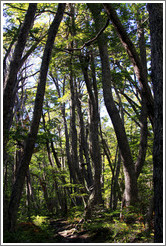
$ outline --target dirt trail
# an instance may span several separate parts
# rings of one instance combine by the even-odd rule
[[[62,219],[58,219],[60,220],[51,220],[50,223],[51,226],[55,234],[54,233],[54,238],[56,242],[61,243],[93,243],[100,242],[100,243],[104,242],[104,238],[102,234],[98,232],[92,234],[90,231],[84,230],[78,231],[76,228],[76,224],[70,224],[69,222]]]

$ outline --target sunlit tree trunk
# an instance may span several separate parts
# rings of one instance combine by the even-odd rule
[[[57,13],[49,29],[48,36],[43,56],[42,61],[40,72],[39,81],[37,90],[35,103],[32,122],[31,126],[30,131],[26,140],[24,149],[24,153],[19,166],[16,178],[16,180],[13,187],[10,199],[9,207],[8,212],[8,228],[10,231],[14,231],[15,229],[16,222],[17,218],[17,214],[22,193],[25,180],[25,177],[27,173],[29,165],[31,159],[35,144],[39,126],[40,120],[42,113],[43,102],[44,98],[46,81],[49,63],[51,58],[51,54],[55,38],[58,31],[58,29],[62,19],[65,7],[65,4],[59,4],[58,6]]]
[[[147,108],[148,110],[148,114],[152,124],[153,126],[154,113],[153,109],[154,105],[154,100],[147,80],[146,75],[144,72],[144,70],[142,62],[135,48],[126,31],[120,21],[118,17],[116,12],[113,7],[112,4],[108,3],[103,3],[104,8],[113,24],[116,30],[122,44],[125,49],[126,50],[133,65],[134,70],[140,85],[144,90],[144,94],[146,101]]]
[[[13,55],[12,60],[10,64],[8,78],[6,78],[4,89],[3,102],[3,124],[4,144],[4,149],[9,135],[9,131],[13,120],[13,108],[14,106],[17,89],[17,83],[18,83],[17,79],[17,75],[20,68],[20,65],[23,52],[24,51],[28,36],[30,30],[33,24],[37,7],[37,3],[30,3],[23,23],[20,29],[17,42],[15,48]]]
[[[71,155],[72,163],[75,173],[75,177],[77,179],[73,181],[76,183],[77,183],[77,180],[81,182],[82,180],[80,179],[82,179],[79,167],[78,159],[77,142],[77,137],[76,120],[76,94],[74,84],[73,71],[71,71],[70,76],[70,86],[71,100],[71,104],[70,108],[71,112],[70,111],[71,116],[70,125],[71,143]],[[72,67],[71,69],[73,69]]]
[[[84,176],[86,180],[88,188],[92,186],[93,182],[93,179],[91,167],[89,154],[89,150],[87,140],[85,134],[85,125],[83,117],[81,102],[81,96],[79,92],[78,91],[77,85],[75,82],[75,87],[77,88],[76,93],[76,99],[77,109],[79,121],[79,125],[80,131],[79,135],[80,139],[80,144],[79,148],[80,156],[80,162]],[[85,160],[84,158],[85,156]]]
[[[65,146],[67,158],[68,167],[69,167],[70,177],[71,183],[75,178],[74,174],[75,176],[74,168],[72,164],[70,150],[70,141],[69,137],[68,128],[66,117],[65,108],[65,102],[60,105],[60,107],[61,111],[64,125],[65,137]],[[58,93],[58,97],[61,98],[61,96],[64,96],[65,90],[65,79],[64,77],[63,86],[63,94],[61,94],[58,82],[59,81],[55,78],[54,78],[53,74],[50,74],[56,87],[56,89]]]
[[[137,178],[138,178],[141,172],[145,161],[147,146],[147,141],[148,131],[147,124],[148,110],[146,100],[145,90],[143,86],[140,87],[141,105],[141,112],[139,117],[140,127],[140,139],[139,150],[137,160],[135,164]],[[147,63],[146,52],[146,44],[145,40],[143,24],[142,25],[143,19],[141,20],[139,16],[139,12],[137,12],[136,15],[137,21],[137,25],[138,41],[140,53],[140,58],[142,66],[143,73],[146,81],[148,81]]]
[[[80,55],[80,61],[82,70],[88,93],[89,99],[89,123],[90,145],[90,152],[92,160],[92,165],[94,169],[94,187],[92,193],[89,198],[88,204],[87,205],[87,209],[85,212],[85,217],[90,217],[91,215],[91,210],[95,204],[99,204],[98,205],[103,203],[101,189],[101,158],[99,140],[99,122],[98,101],[98,97],[96,94],[96,83],[95,74],[93,74],[93,76],[90,81],[90,78],[88,72],[88,67],[90,59],[91,61],[91,67],[93,62],[92,57],[87,54],[87,56]]]
[[[111,73],[110,69],[109,58],[107,48],[106,38],[104,34],[101,34],[98,39],[98,43],[101,61],[102,69],[102,76],[103,94],[106,107],[109,115],[112,121],[115,131],[122,158],[125,180],[124,202],[123,203],[128,206],[134,204],[138,199],[137,180],[136,176],[134,163],[132,157],[128,141],[125,130],[124,125],[115,104],[112,93],[111,86]],[[100,12],[101,10],[100,5],[98,5],[88,4],[89,7],[92,13],[94,18],[96,31],[98,32],[102,26],[103,20],[101,16],[100,17]]]

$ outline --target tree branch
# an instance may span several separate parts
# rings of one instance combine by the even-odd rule
[[[93,42],[97,40],[97,39],[103,32],[107,27],[109,23],[110,19],[109,21],[109,18],[108,18],[105,25],[104,25],[94,38],[91,39],[84,43],[80,48],[66,49],[64,50],[72,52],[70,51],[80,51],[86,47],[87,45],[87,47],[91,45]]]

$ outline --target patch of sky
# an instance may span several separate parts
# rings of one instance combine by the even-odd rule
[[[41,14],[37,19],[36,17],[35,24],[38,24],[43,26],[43,24],[48,25],[50,25],[52,22],[54,16],[47,13],[45,13]]]

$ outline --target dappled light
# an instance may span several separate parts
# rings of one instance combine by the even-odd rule
[[[3,161],[3,243],[25,243],[95,243],[163,243],[163,107],[163,83],[162,79],[163,47],[163,22],[162,3],[98,3],[86,2],[82,3],[30,2],[3,2]]]

